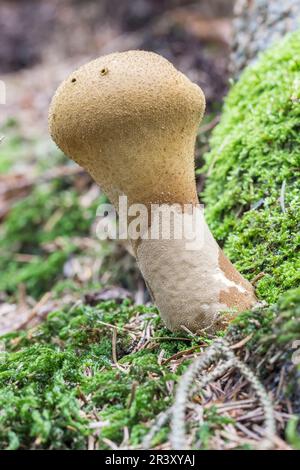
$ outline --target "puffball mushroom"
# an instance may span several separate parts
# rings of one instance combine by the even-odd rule
[[[118,210],[119,196],[127,196],[129,205],[137,203],[146,205],[149,214],[153,204],[166,205],[178,204],[182,207],[199,206],[194,173],[194,149],[197,131],[205,109],[205,98],[202,90],[165,59],[155,53],[142,51],[130,51],[103,56],[81,67],[60,85],[51,103],[49,119],[50,132],[55,142],[65,153],[88,171]],[[220,325],[220,320],[226,312],[239,312],[252,306],[256,301],[252,286],[246,281],[225,256],[214,239],[203,217],[201,226],[203,241],[196,250],[187,249],[187,236],[177,239],[147,239],[142,237],[132,241],[133,250],[143,277],[167,327],[173,331],[184,328],[194,332]],[[171,232],[176,231],[176,216],[171,227]]]

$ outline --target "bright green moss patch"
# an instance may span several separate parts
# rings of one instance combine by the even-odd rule
[[[106,438],[119,445],[124,439],[124,427],[128,428],[130,438],[129,445],[138,446],[155,416],[172,405],[173,397],[169,387],[174,386],[189,362],[184,359],[175,372],[172,363],[159,363],[158,358],[164,349],[164,359],[203,342],[205,339],[179,340],[163,327],[155,309],[150,307],[134,307],[127,300],[120,305],[110,301],[102,303],[95,307],[79,306],[70,310],[53,312],[44,323],[31,331],[8,334],[0,339],[0,449],[13,449],[86,449],[89,435],[93,435],[98,448],[107,448]],[[289,292],[279,300],[278,304],[242,314],[230,328],[229,335],[233,342],[250,333],[253,338],[245,345],[251,351],[256,350],[255,356],[249,354],[252,370],[264,358],[264,366],[257,370],[258,375],[267,382],[267,389],[277,388],[278,372],[284,365],[288,379],[284,392],[290,397],[299,391],[299,385],[291,360],[293,340],[300,336],[300,289]],[[202,448],[210,448],[210,440],[216,431],[235,420],[218,414],[213,407],[205,410],[205,420],[196,433]],[[155,327],[155,333],[146,347],[136,346],[149,322]],[[165,442],[168,434],[168,427],[164,427],[154,439],[154,443]],[[118,366],[113,362],[113,325],[117,328],[116,350]],[[274,361],[274,347],[278,348],[276,361]]]
[[[132,442],[137,444],[145,433],[149,421],[171,404],[172,398],[167,385],[183,372],[181,366],[174,374],[167,365],[163,366],[158,363],[158,355],[163,347],[166,357],[197,343],[173,340],[174,335],[163,327],[154,308],[134,307],[126,300],[120,307],[113,302],[106,302],[94,307],[82,306],[66,311],[53,312],[42,325],[28,332],[12,333],[1,338],[2,351],[0,357],[0,448],[28,448],[83,449],[87,447],[87,435],[94,434],[101,448],[106,446],[98,435],[101,429],[101,435],[119,444],[122,440],[125,425],[129,428]],[[149,321],[156,325],[156,334],[161,340],[151,340],[151,347],[132,351],[136,345],[133,336],[134,328],[128,328],[130,320],[138,316],[136,327],[139,331]],[[117,327],[116,351],[119,367],[114,366],[112,351],[112,329],[109,325]]]
[[[272,344],[279,346],[289,345],[292,349],[292,342],[300,338],[300,287],[289,291],[279,298],[278,302],[270,306],[260,307],[251,311],[247,311],[239,315],[232,323],[228,331],[227,337],[235,336],[238,332],[244,336],[252,335],[251,341],[246,344],[249,349],[255,344],[260,344],[263,349],[265,344],[269,346]]]
[[[299,191],[300,161],[300,33],[295,33],[279,43],[261,57],[255,65],[245,70],[238,83],[234,85],[226,100],[220,123],[214,131],[211,141],[211,151],[206,157],[207,164],[204,171],[208,173],[205,190],[202,199],[206,205],[206,217],[215,236],[224,246],[225,252],[243,274],[250,279],[261,272],[266,273],[257,284],[257,290],[259,297],[270,302],[276,301],[279,294],[300,284],[300,195]]]

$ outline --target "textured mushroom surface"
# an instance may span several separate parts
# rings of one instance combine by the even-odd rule
[[[122,53],[114,53],[91,62],[76,71],[61,84],[52,101],[49,118],[51,135],[60,148],[69,156],[88,171],[118,210],[119,196],[127,196],[129,206],[135,203],[144,204],[150,214],[154,204],[171,206],[177,204],[184,209],[171,225],[169,239],[156,239],[141,237],[132,243],[138,264],[153,298],[170,330],[179,330],[184,327],[194,331],[220,324],[219,317],[221,313],[233,313],[249,307],[256,302],[252,287],[235,269],[220,250],[209,229],[199,208],[201,240],[193,251],[187,248],[188,237],[185,232],[179,240],[175,239],[175,231],[184,220],[191,229],[193,221],[184,207],[187,203],[196,208],[198,201],[194,172],[194,149],[197,131],[205,109],[205,98],[201,89],[173,67],[171,63],[157,54],[143,51],[130,51]],[[146,229],[159,228],[160,219],[147,218]]]
[[[191,82],[168,61],[157,54],[143,51],[131,51],[123,53],[114,53],[95,60],[83,66],[62,83],[53,99],[50,112],[50,128],[52,137],[64,152],[82,166],[87,169],[107,194],[113,203],[117,203],[119,195],[127,194],[130,203],[157,203],[177,201],[183,203],[197,202],[197,196],[194,184],[194,166],[193,155],[196,131],[204,113],[205,99],[201,89]]]

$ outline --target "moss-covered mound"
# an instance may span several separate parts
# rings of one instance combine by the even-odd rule
[[[294,341],[300,338],[299,322],[300,302],[299,290],[300,272],[300,60],[300,31],[287,37],[261,56],[257,63],[245,70],[240,79],[232,88],[226,100],[220,123],[215,129],[211,138],[211,150],[206,156],[205,172],[207,176],[205,188],[202,198],[206,206],[206,216],[213,233],[223,246],[224,250],[240,271],[249,279],[254,279],[258,297],[270,304],[279,301],[275,305],[240,315],[227,335],[232,339],[236,333],[236,339],[254,333],[252,340],[247,343],[245,359],[257,373],[274,398],[280,394],[280,403],[292,403],[293,412],[299,413],[299,398],[300,382],[293,350]],[[292,436],[291,441],[299,443],[299,437]]]
[[[260,298],[270,302],[276,301],[279,294],[290,288],[297,287],[300,281],[300,89],[300,32],[287,37],[261,57],[255,65],[245,70],[239,81],[232,89],[227,98],[220,123],[213,133],[210,153],[206,156],[207,163],[205,171],[208,175],[203,200],[206,206],[206,216],[216,238],[221,241],[227,254],[241,272],[250,279],[261,273],[262,277],[257,283],[257,291]]]

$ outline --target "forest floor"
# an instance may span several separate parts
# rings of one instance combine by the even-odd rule
[[[91,0],[74,11],[73,2],[39,2],[41,25],[27,38],[28,24],[23,13],[21,24],[17,4],[2,1],[0,18],[6,16],[7,60],[0,60],[8,66],[0,71],[7,85],[7,102],[1,127],[0,160],[0,335],[0,379],[0,448],[90,448],[138,448],[159,413],[163,415],[172,403],[177,385],[191,360],[201,356],[216,339],[209,336],[174,335],[165,329],[156,310],[151,304],[142,279],[124,244],[115,242],[100,243],[95,235],[96,208],[104,199],[99,189],[83,171],[65,158],[51,142],[47,132],[47,113],[49,102],[58,84],[76,67],[100,54],[131,48],[151,49],[163,54],[203,88],[208,100],[208,112],[200,130],[197,145],[197,168],[203,164],[203,155],[208,149],[211,132],[219,121],[221,104],[228,87],[227,63],[229,50],[231,9],[218,6],[218,2],[201,2],[204,6],[192,4],[163,8],[164,2],[149,2],[147,15],[137,9],[115,16],[115,2],[110,0],[97,9]],[[297,429],[297,400],[285,393],[292,369],[289,344],[280,332],[282,324],[288,318],[296,335],[299,331],[299,294],[294,292],[272,306],[263,306],[257,312],[245,313],[229,331],[232,349],[261,378],[272,398],[277,431],[270,445],[278,450],[300,447]],[[189,445],[202,449],[243,449],[259,447],[264,436],[265,410],[250,382],[233,367],[194,394],[187,403],[186,420],[189,430]],[[9,25],[13,30],[14,21],[18,23],[20,39],[27,50],[25,69],[21,58],[12,54]],[[169,428],[165,423],[153,439],[152,446],[157,449],[170,449]],[[198,190],[202,193],[205,176],[198,170]],[[28,19],[32,8],[37,8],[36,2],[28,2]],[[281,339],[280,355],[274,337]],[[261,280],[253,275],[254,285]],[[253,350],[260,359],[254,361]]]

